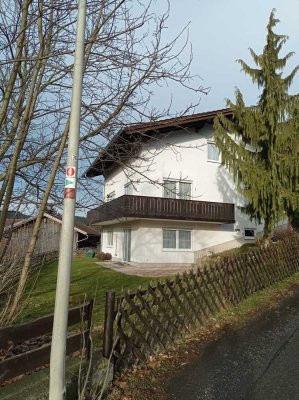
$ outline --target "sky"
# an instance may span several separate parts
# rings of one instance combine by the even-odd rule
[[[200,95],[200,103],[195,111],[199,112],[220,109],[226,107],[226,99],[234,100],[235,87],[239,88],[243,94],[246,104],[255,104],[258,98],[259,93],[256,86],[252,82],[250,77],[240,70],[240,65],[235,61],[241,58],[251,66],[255,66],[247,48],[251,47],[258,55],[262,52],[266,38],[266,28],[271,10],[276,9],[276,17],[281,21],[276,26],[275,32],[289,36],[289,40],[283,48],[281,54],[291,51],[296,53],[290,60],[286,69],[286,73],[290,72],[293,67],[299,64],[299,0],[183,0],[170,0],[170,17],[168,23],[167,36],[172,37],[177,33],[179,28],[189,23],[189,39],[192,45],[193,57],[192,72],[199,74],[202,79],[202,86],[211,88],[209,95]],[[186,93],[178,87],[171,86],[167,88],[159,89],[158,95],[154,96],[154,101],[164,106],[169,100],[169,95],[173,96],[173,111],[178,112],[186,107],[190,100],[197,102],[198,98]],[[299,92],[299,74],[293,84],[290,93]],[[157,0],[157,7],[161,7],[166,5],[161,0]]]

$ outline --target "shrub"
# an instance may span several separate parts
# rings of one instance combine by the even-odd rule
[[[96,254],[96,256],[98,260],[103,261],[110,261],[112,259],[112,255],[110,253],[100,252]]]
[[[105,259],[106,261],[110,261],[112,258],[112,257],[111,253],[105,253]]]
[[[105,257],[105,253],[104,252],[100,252],[96,254],[97,259],[101,261],[102,261],[106,258],[103,257]]]

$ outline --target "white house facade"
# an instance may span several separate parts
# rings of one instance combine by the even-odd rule
[[[134,125],[123,130],[112,140],[87,171],[86,176],[103,175],[105,179],[102,205],[88,213],[88,224],[102,226],[102,251],[111,253],[114,260],[150,264],[193,264],[197,254],[218,246],[244,240],[252,240],[263,229],[243,215],[238,207],[245,204],[235,189],[232,177],[222,165],[220,155],[213,141],[213,120],[220,111],[229,117],[232,113],[229,109],[197,114],[157,122]]]

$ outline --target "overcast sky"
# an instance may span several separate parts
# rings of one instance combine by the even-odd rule
[[[287,73],[299,62],[299,0],[174,0],[170,0],[171,11],[168,26],[168,33],[171,37],[177,33],[178,26],[182,26],[190,22],[189,30],[193,51],[194,59],[192,67],[192,71],[201,75],[203,86],[211,87],[210,93],[206,96],[201,96],[201,102],[196,112],[212,110],[226,107],[225,98],[234,99],[235,86],[239,88],[244,95],[247,104],[254,104],[258,96],[258,91],[251,81],[250,77],[240,71],[240,65],[234,61],[240,57],[252,66],[254,65],[247,48],[252,47],[255,52],[261,53],[266,39],[266,26],[272,9],[277,8],[276,16],[280,21],[275,31],[279,33],[288,35],[289,39],[281,54],[291,51],[296,53],[288,64]],[[173,110],[177,112],[187,106],[188,99],[179,89],[172,87],[159,92],[159,97],[154,100],[163,106],[168,100],[171,91],[174,101]],[[294,82],[291,92],[299,92],[299,76]],[[157,5],[163,3],[158,0]]]

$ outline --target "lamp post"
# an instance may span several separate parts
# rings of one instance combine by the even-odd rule
[[[76,186],[78,162],[80,127],[80,119],[84,57],[85,26],[86,12],[86,0],[78,0],[78,13],[75,54],[70,122],[67,155],[67,164],[65,181],[62,226],[60,241],[58,271],[56,290],[55,307],[51,349],[50,370],[49,400],[64,400],[66,395],[65,372],[66,342],[68,317],[70,282],[73,247],[74,225],[76,194]]]

